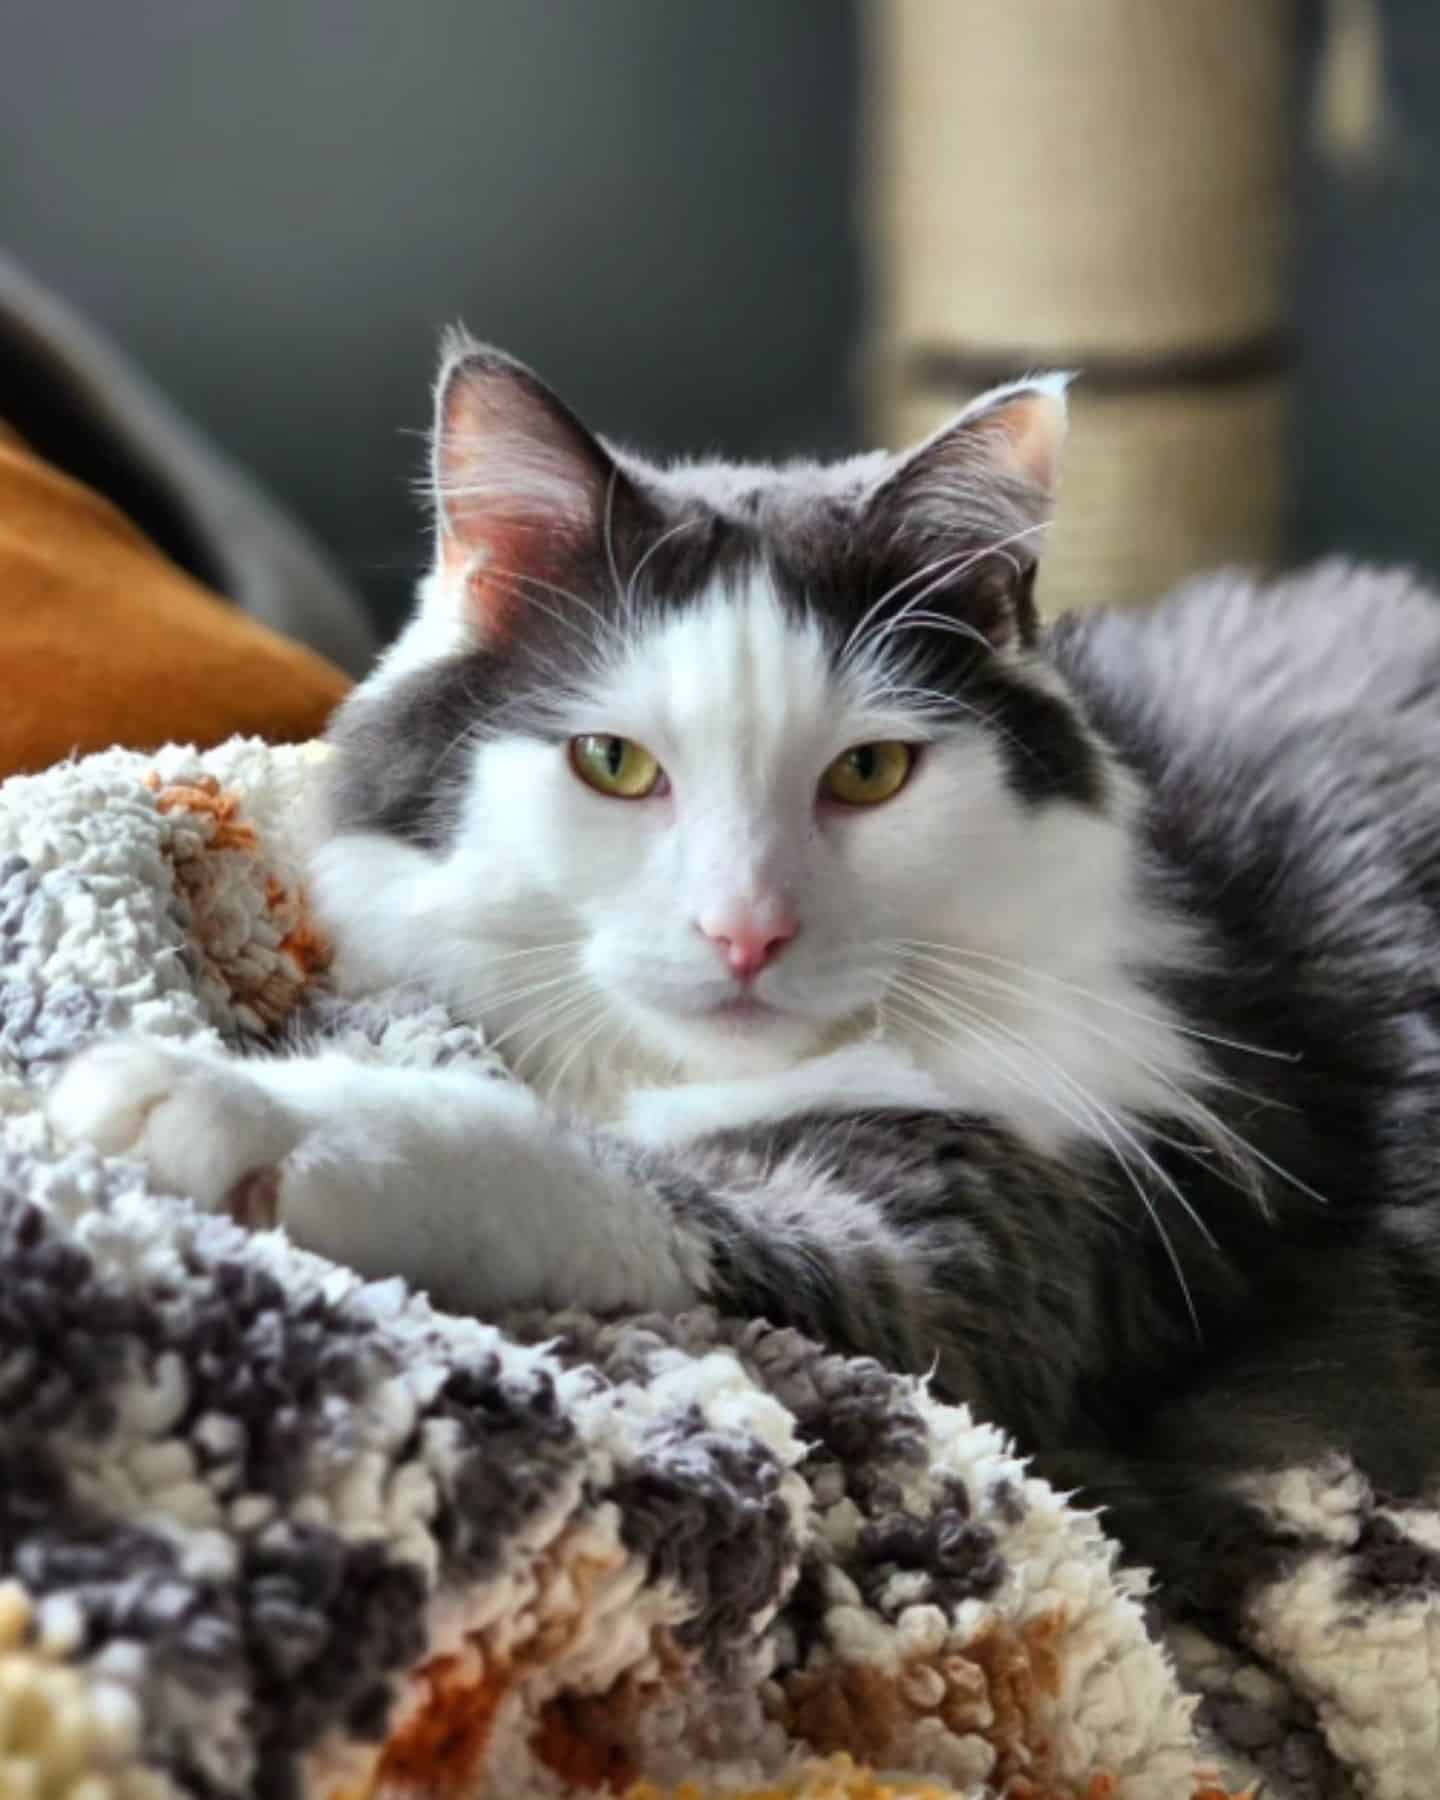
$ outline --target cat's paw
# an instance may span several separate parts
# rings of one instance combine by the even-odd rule
[[[102,1152],[143,1162],[156,1188],[192,1198],[208,1210],[230,1212],[243,1223],[259,1226],[274,1223],[275,1167],[299,1142],[301,1126],[289,1110],[246,1072],[244,1065],[142,1039],[122,1039],[93,1046],[66,1065],[47,1098],[47,1116],[58,1133],[69,1140],[89,1142]]]

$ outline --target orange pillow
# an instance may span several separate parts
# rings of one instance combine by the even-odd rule
[[[121,745],[145,750],[171,740],[211,746],[238,732],[290,743],[316,735],[351,684],[321,656],[283,637],[222,602],[167,559],[107,500],[37,457],[0,423],[0,776],[38,770],[66,756]]]

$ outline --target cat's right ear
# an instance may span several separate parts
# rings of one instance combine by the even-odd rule
[[[436,574],[471,634],[486,640],[503,633],[529,598],[544,602],[547,592],[573,585],[579,564],[598,552],[617,503],[629,499],[629,483],[607,450],[527,367],[499,351],[479,344],[457,329],[446,334],[436,389],[431,471],[436,520]]]
[[[920,445],[898,456],[867,501],[866,526],[894,567],[910,567],[913,577],[896,591],[920,592],[931,608],[954,611],[998,649],[1033,640],[1037,624],[1032,594],[1034,569],[1055,502],[1067,424],[1066,391],[1071,377],[1059,373],[1030,377],[987,392]],[[915,584],[934,575],[922,589]]]

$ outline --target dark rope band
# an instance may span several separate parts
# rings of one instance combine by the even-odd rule
[[[898,371],[906,386],[963,397],[1010,381],[1039,367],[1074,370],[1085,393],[1122,396],[1191,388],[1224,388],[1282,377],[1295,365],[1294,343],[1289,334],[1276,330],[1220,349],[1174,352],[1151,356],[1125,357],[1109,352],[1034,355],[1023,351],[974,353],[955,349],[917,348],[901,354]]]

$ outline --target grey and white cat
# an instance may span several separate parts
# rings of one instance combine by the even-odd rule
[[[147,1160],[157,1182],[220,1208],[265,1192],[295,1239],[375,1276],[402,1272],[446,1307],[489,1314],[524,1305],[673,1310],[706,1300],[920,1372],[1011,1430],[1056,1478],[1087,1485],[1134,1548],[1197,1600],[1232,1580],[1225,1549],[1251,1470],[1345,1445],[1396,1490],[1429,1478],[1440,1362],[1440,604],[1408,579],[1330,566],[1262,591],[1241,578],[1206,581],[1149,613],[1095,613],[1040,630],[1030,594],[1065,431],[1064,379],[1029,380],[988,395],[916,450],[819,466],[652,465],[600,442],[524,367],[456,337],[437,385],[435,558],[413,623],[338,716],[330,829],[313,862],[314,893],[351,989],[419,979],[487,1029],[529,1086],[312,1056],[228,1062],[152,1043],[102,1044],[63,1073],[50,1106],[63,1130]]]

